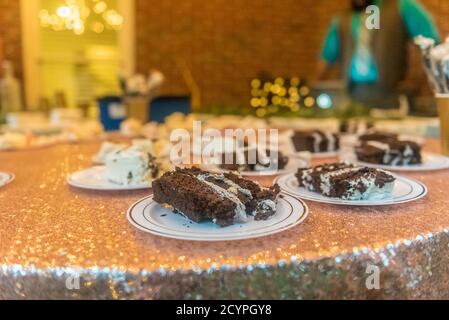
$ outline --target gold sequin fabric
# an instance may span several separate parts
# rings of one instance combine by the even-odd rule
[[[181,298],[192,299],[211,298],[226,299],[289,298],[293,299],[314,298],[447,298],[449,278],[448,266],[449,220],[449,171],[410,173],[406,175],[424,182],[429,188],[428,197],[405,205],[378,207],[352,207],[321,204],[309,202],[310,216],[304,223],[280,234],[251,240],[212,243],[183,241],[162,238],[141,232],[130,225],[126,218],[126,211],[134,202],[148,195],[151,191],[113,192],[94,192],[68,187],[66,179],[70,173],[91,166],[91,158],[99,147],[98,143],[58,145],[35,150],[0,153],[0,170],[14,173],[17,179],[0,190],[0,299],[18,298],[23,299],[73,298],[110,299],[162,299]],[[371,276],[377,270],[379,274],[379,288],[370,287]],[[427,146],[428,150],[438,151],[438,141],[430,141]],[[260,181],[267,186],[272,183],[272,178],[265,178]]]

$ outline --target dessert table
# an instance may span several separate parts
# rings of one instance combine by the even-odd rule
[[[279,234],[251,240],[210,243],[166,239],[141,232],[130,225],[126,218],[126,211],[134,202],[148,195],[151,191],[107,192],[85,191],[69,187],[66,182],[67,174],[91,166],[91,156],[100,148],[98,143],[78,144],[63,144],[34,150],[0,153],[0,170],[16,174],[14,182],[0,189],[0,299],[136,299],[260,299],[304,299],[327,298],[333,299],[384,298],[449,298],[449,171],[404,174],[424,182],[429,188],[429,196],[419,201],[403,205],[379,207],[355,207],[328,205],[309,202],[310,215],[303,224]],[[438,151],[438,141],[428,141],[426,150]],[[379,286],[370,286],[372,277],[378,271]],[[258,179],[265,185],[272,184],[272,178]]]

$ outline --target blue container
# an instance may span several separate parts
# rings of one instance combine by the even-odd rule
[[[120,129],[120,125],[126,118],[126,108],[121,97],[113,96],[103,97],[98,99],[98,103],[100,111],[100,120],[104,127],[106,131],[116,131]]]
[[[155,121],[159,123],[163,123],[166,117],[176,112],[187,114],[191,113],[191,100],[189,96],[159,96],[152,101],[151,104],[149,119],[151,121]]]

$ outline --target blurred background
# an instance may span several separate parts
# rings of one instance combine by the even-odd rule
[[[348,117],[361,111],[345,95],[341,66],[337,65],[317,82],[316,72],[324,41],[334,16],[349,9],[352,1],[304,0],[231,0],[187,1],[169,0],[158,1],[146,0],[0,0],[0,61],[4,62],[0,77],[4,80],[11,67],[20,92],[21,102],[2,105],[3,120],[8,112],[23,110],[47,112],[56,109],[77,109],[90,118],[101,114],[101,105],[126,103],[134,116],[158,121],[173,111],[221,114],[248,114],[260,117],[281,116],[296,117]],[[418,49],[409,41],[409,54],[402,63],[409,65],[406,76],[399,89],[406,101],[407,109],[379,117],[436,116],[432,95],[424,74]],[[449,0],[421,0],[420,2],[432,17],[441,36],[449,34]],[[115,117],[124,116],[118,108]],[[141,109],[153,105],[148,112]]]

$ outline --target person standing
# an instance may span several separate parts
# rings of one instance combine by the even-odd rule
[[[437,29],[431,17],[422,5],[416,0],[351,0],[351,9],[335,17],[332,22],[325,40],[318,68],[318,79],[322,80],[330,66],[338,62],[341,64],[343,80],[345,81],[349,97],[353,100],[372,108],[388,109],[399,107],[399,84],[405,77],[407,69],[407,42],[420,34],[439,41]],[[379,28],[373,28],[367,19],[377,19],[379,23]],[[372,17],[376,12],[380,13],[378,17]],[[370,10],[372,5],[376,6],[374,11]]]

